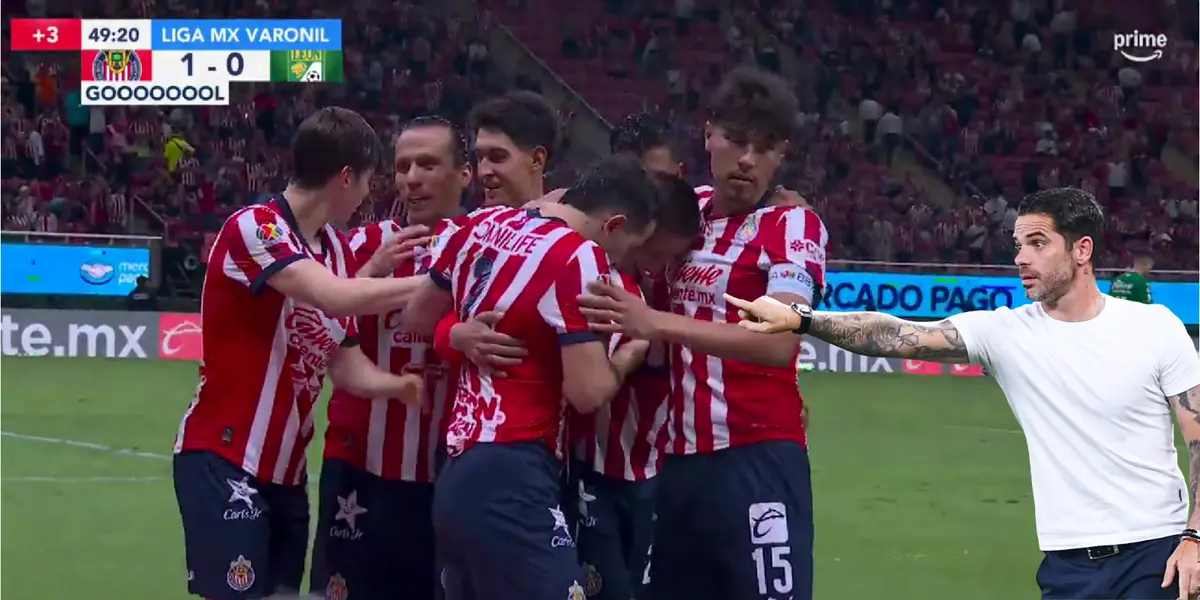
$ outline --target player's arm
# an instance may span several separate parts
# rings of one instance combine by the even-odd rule
[[[330,365],[329,374],[335,385],[355,395],[366,398],[383,398],[396,399],[410,405],[420,405],[423,394],[423,381],[420,376],[413,374],[396,375],[382,370],[366,356],[358,345],[342,346],[336,353]]]
[[[605,338],[592,331],[580,308],[578,300],[586,282],[601,279],[601,273],[610,273],[607,256],[596,245],[586,245],[581,248],[539,302],[538,309],[543,318],[557,333],[563,370],[563,396],[576,411],[585,414],[595,411],[614,397],[636,365],[628,354],[638,349],[620,351],[610,359]]]
[[[452,279],[455,265],[460,259],[459,255],[471,234],[470,227],[463,227],[455,232],[444,242],[431,249],[435,256],[428,272],[417,276],[421,279],[401,316],[401,326],[407,330],[424,335],[434,335],[440,321],[448,314],[454,312],[454,300]]]
[[[349,279],[337,276],[316,261],[304,257],[279,269],[262,281],[284,295],[314,306],[330,316],[344,316],[381,313],[404,307],[426,278],[421,276],[382,279],[374,278],[357,278]]]
[[[435,270],[427,274],[414,276],[420,280],[410,297],[406,307],[401,314],[401,325],[405,330],[424,335],[434,335],[439,322],[455,308],[449,280],[441,276]]]
[[[218,241],[223,249],[219,262],[225,276],[246,286],[257,294],[269,286],[284,295],[311,305],[332,316],[344,316],[384,312],[403,306],[419,282],[420,278],[402,278],[382,280],[350,279],[338,276],[308,256],[299,246],[298,237],[292,233],[287,223],[274,212],[264,207],[244,210],[231,219],[223,228]]]
[[[1162,325],[1154,338],[1162,341],[1157,347],[1159,354],[1157,373],[1158,385],[1172,407],[1188,452],[1189,464],[1188,477],[1191,505],[1187,527],[1178,546],[1167,562],[1161,587],[1168,588],[1178,579],[1179,598],[1192,597],[1200,583],[1200,538],[1195,531],[1200,528],[1200,359],[1180,319],[1163,307],[1154,306],[1147,309],[1150,313],[1160,317]]]

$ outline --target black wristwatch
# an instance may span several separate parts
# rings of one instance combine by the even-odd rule
[[[789,308],[801,317],[801,324],[791,332],[802,335],[808,332],[813,321],[814,316],[814,312],[810,306],[803,304],[795,303],[791,303]]]

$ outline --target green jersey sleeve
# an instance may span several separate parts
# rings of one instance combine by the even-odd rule
[[[1111,287],[1110,294],[1114,297],[1120,298],[1136,302],[1148,304],[1152,303],[1152,299],[1148,282],[1144,276],[1134,272],[1127,272],[1119,276],[1114,279]]]

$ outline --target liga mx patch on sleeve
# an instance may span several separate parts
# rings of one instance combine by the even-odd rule
[[[152,50],[81,50],[81,81],[114,82],[145,82],[152,81]]]

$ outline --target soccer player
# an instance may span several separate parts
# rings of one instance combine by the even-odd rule
[[[1122,598],[1192,598],[1200,591],[1200,512],[1195,507],[1200,486],[1200,360],[1179,318],[1163,306],[1142,304],[1107,296],[1098,289],[1092,261],[1106,221],[1092,194],[1070,188],[1046,190],[1023,198],[1013,236],[1018,250],[1015,262],[1031,305],[962,313],[934,323],[914,323],[876,312],[827,313],[765,297],[749,302],[732,297],[726,299],[754,320],[741,322],[747,330],[807,334],[861,354],[981,365],[994,375],[1024,431],[1028,446],[1039,543],[1045,555],[1036,577],[1045,599]],[[1170,420],[1172,408],[1189,451],[1192,503],[1190,518],[1184,480],[1179,471]],[[1168,589],[1178,575],[1178,592]]]
[[[651,343],[643,366],[632,374],[612,401],[591,414],[574,419],[572,437],[579,438],[573,475],[578,478],[577,548],[585,573],[585,590],[589,598],[600,600],[626,600],[644,597],[643,579],[651,546],[655,485],[668,438],[665,430],[670,382],[666,345]],[[657,182],[662,188],[654,235],[620,267],[624,289],[647,299],[651,304],[669,310],[669,290],[660,276],[667,266],[682,258],[700,233],[700,217],[694,189],[678,176],[656,174]]]
[[[1141,254],[1135,257],[1132,268],[1127,272],[1120,275],[1113,280],[1109,294],[1114,297],[1145,304],[1153,304],[1149,283],[1147,278],[1154,265],[1153,259],[1147,254]]]
[[[181,422],[174,447],[173,478],[184,530],[189,592],[213,600],[242,600],[297,593],[303,575],[309,522],[305,452],[313,433],[313,408],[327,372],[338,386],[362,397],[392,398],[411,405],[421,401],[423,383],[419,375],[393,375],[379,369],[359,350],[354,314],[388,311],[405,305],[418,278],[354,279],[356,263],[346,238],[328,223],[349,218],[367,194],[369,182],[383,151],[376,133],[356,112],[338,108],[325,108],[301,122],[291,147],[295,170],[287,190],[234,213],[222,227],[212,248],[202,293],[203,355],[196,393]],[[402,246],[392,244],[387,256],[403,259]],[[397,239],[412,236],[412,229]]]
[[[610,150],[614,155],[627,154],[637,157],[649,171],[682,177],[683,166],[676,156],[671,144],[671,123],[662,117],[649,113],[637,113],[628,116],[613,128],[610,134]]]
[[[518,207],[543,196],[544,174],[551,158],[556,156],[561,142],[559,122],[553,107],[544,97],[530,91],[514,91],[485,101],[473,107],[468,118],[468,129],[474,136],[477,176],[484,188],[484,205]]]
[[[428,337],[407,332],[400,328],[400,309],[383,314],[359,317],[359,335],[364,353],[382,369],[395,373],[411,373],[424,377],[427,400],[423,407],[398,404],[385,397],[362,397],[336,386],[329,405],[320,488],[320,504],[311,581],[313,592],[331,598],[351,597],[364,600],[395,598],[432,599],[437,588],[431,513],[436,456],[444,426],[448,391],[453,390],[447,366],[433,352]],[[395,181],[408,222],[389,220],[360,227],[350,234],[350,245],[361,262],[366,262],[388,241],[409,224],[428,227],[439,239],[457,229],[450,220],[460,214],[462,193],[472,178],[464,137],[456,124],[437,117],[422,117],[406,123],[395,141]],[[408,278],[428,268],[429,250],[419,247],[411,258],[400,262],[387,276]]]
[[[484,592],[488,597],[542,600],[582,597],[581,574],[570,527],[559,505],[567,404],[581,413],[591,413],[610,400],[646,353],[645,343],[622,344],[610,357],[604,340],[590,331],[575,302],[587,281],[619,275],[609,266],[609,256],[620,261],[652,234],[657,190],[640,164],[613,158],[596,164],[558,203],[537,210],[497,207],[474,212],[470,223],[452,236],[430,273],[430,280],[416,292],[402,318],[416,333],[426,333],[450,309],[464,319],[483,311],[503,311],[495,330],[522,340],[530,356],[501,379],[465,362],[446,443],[450,458],[435,488],[434,521],[447,596],[452,600]]]
[[[793,369],[799,337],[756,338],[737,326],[737,312],[728,310],[723,293],[767,294],[785,303],[812,303],[824,285],[826,232],[819,218],[807,208],[770,205],[776,190],[769,184],[783,158],[797,103],[784,80],[755,68],[732,70],[713,95],[705,137],[713,178],[711,194],[701,207],[703,237],[671,277],[672,314],[653,310],[634,295],[609,284],[591,284],[581,304],[598,331],[671,344],[673,355],[668,454],[659,477],[649,597],[727,598],[812,597],[812,495],[800,397]]]

